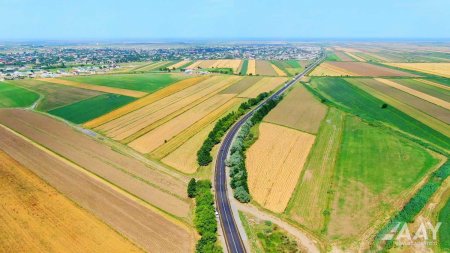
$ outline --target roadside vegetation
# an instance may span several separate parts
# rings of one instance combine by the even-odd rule
[[[214,198],[211,190],[212,186],[211,181],[207,180],[202,180],[196,181],[192,178],[188,185],[188,196],[192,198],[195,197],[195,202],[196,202],[194,223],[197,230],[201,237],[196,246],[196,253],[218,253],[223,251],[217,242],[217,224],[215,214],[214,202]]]
[[[259,94],[256,98],[252,98],[245,102],[240,105],[237,111],[228,114],[222,118],[217,122],[200,149],[198,150],[197,155],[197,161],[200,166],[205,166],[212,162],[213,158],[212,159],[211,151],[216,144],[220,143],[222,138],[233,124],[242,116],[252,107],[256,105],[269,96],[269,93],[266,92]]]
[[[384,243],[381,240],[385,234],[389,232],[399,223],[412,223],[417,215],[423,208],[427,204],[429,200],[442,184],[442,183],[450,174],[450,162],[448,162],[443,165],[436,171],[433,173],[426,183],[409,201],[383,228],[377,235],[375,239],[373,247],[378,250],[380,246],[384,250],[390,249],[394,244],[394,240],[389,240]],[[444,247],[449,244],[447,240],[447,243],[444,243]],[[443,237],[448,239],[448,235]],[[446,215],[448,216],[448,211]],[[443,231],[445,232],[445,227]],[[444,212],[445,215],[445,209]]]
[[[278,104],[282,97],[271,99],[255,112],[247,122],[243,124],[231,148],[229,161],[227,159],[227,166],[230,167],[231,186],[234,190],[234,197],[239,201],[245,203],[250,202],[251,198],[249,191],[247,177],[247,172],[245,162],[245,151],[250,145],[254,143],[255,139],[253,134],[251,134],[251,128],[260,123],[265,116]]]
[[[290,252],[288,253],[301,252],[299,246],[294,238],[293,238],[285,231],[281,229],[276,225],[269,221],[263,221],[247,213],[239,212],[239,216],[242,222],[252,248],[252,252],[259,253],[264,253]]]

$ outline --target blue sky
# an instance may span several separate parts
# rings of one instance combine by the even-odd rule
[[[450,0],[315,0],[192,0],[187,1],[175,0],[45,0],[0,0],[1,19],[0,32],[0,40],[40,39],[71,40],[108,39],[259,39],[320,38],[450,38]]]

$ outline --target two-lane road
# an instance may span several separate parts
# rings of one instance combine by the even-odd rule
[[[229,199],[227,193],[227,181],[225,161],[227,157],[233,140],[240,128],[253,114],[257,110],[269,100],[281,95],[302,77],[319,64],[323,59],[323,57],[319,57],[317,61],[312,64],[301,73],[296,76],[276,92],[245,115],[236,123],[226,135],[221,145],[217,158],[215,166],[215,189],[216,205],[219,215],[220,222],[223,232],[227,248],[229,253],[242,253],[246,252],[243,241],[242,240],[233,215]]]

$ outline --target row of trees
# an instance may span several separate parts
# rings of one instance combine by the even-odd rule
[[[207,180],[201,180],[197,181],[192,178],[188,185],[188,194],[191,198],[195,197],[196,202],[195,215],[194,222],[197,230],[201,236],[200,240],[197,243],[196,248],[196,252],[201,253],[221,253],[222,249],[217,243],[217,224],[215,216],[214,199],[213,195],[211,192],[211,181]]]
[[[228,114],[219,120],[209,134],[201,147],[197,153],[197,161],[200,166],[205,166],[212,162],[213,159],[211,155],[211,151],[216,144],[220,143],[221,139],[233,124],[251,108],[256,105],[269,96],[269,93],[265,92],[260,94],[255,98],[252,98],[245,102],[240,105],[237,111],[232,112]]]
[[[226,162],[228,167],[230,167],[231,186],[234,190],[234,197],[239,201],[243,203],[248,203],[251,199],[248,188],[247,173],[245,162],[246,157],[245,154],[245,150],[248,148],[246,144],[248,143],[252,143],[254,137],[251,133],[251,128],[255,125],[262,121],[263,118],[278,104],[281,99],[281,97],[273,99],[270,100],[254,113],[252,117],[242,126],[231,148],[231,153],[230,157]]]
[[[390,232],[397,224],[406,222],[407,223],[413,223],[415,218],[428,202],[429,200],[442,184],[442,183],[450,174],[450,162],[447,162],[432,174],[430,178],[427,182],[410,200],[388,223],[377,235],[375,239],[374,247],[379,247],[379,244],[384,235]],[[394,240],[388,240],[385,245],[381,245],[385,250],[389,249],[394,245]]]

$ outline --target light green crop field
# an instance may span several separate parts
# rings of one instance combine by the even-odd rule
[[[133,90],[142,91],[152,93],[173,83],[182,80],[188,77],[181,74],[157,73],[143,73],[141,74],[127,74],[105,75],[101,75],[83,76],[63,78],[62,79],[83,83],[126,89]]]
[[[442,224],[439,230],[438,236],[439,240],[439,245],[442,250],[450,250],[450,199],[448,199],[446,204],[445,205],[441,210],[439,214],[439,221],[443,223]]]
[[[427,84],[424,83],[414,79],[397,79],[399,80],[395,80],[395,82],[424,93],[443,100],[450,102],[450,90],[448,90],[437,87]]]
[[[120,95],[112,94],[106,94],[87,99],[62,107],[49,111],[48,113],[62,118],[77,124],[83,123],[98,117],[135,100],[135,98]]]
[[[241,75],[246,75],[248,70],[248,59],[244,59],[246,60],[243,60],[241,69],[240,71]]]
[[[285,61],[277,60],[273,60],[270,62],[279,68],[287,74],[287,75],[292,76],[300,72],[304,69],[300,64],[300,62],[296,60],[283,60]]]
[[[14,85],[6,82],[0,82],[0,108],[13,107],[27,107],[32,105],[35,101],[39,99],[39,94],[23,88]]]
[[[447,136],[418,121],[412,117],[400,111],[392,106],[382,107],[385,102],[358,88],[341,78],[313,78],[310,85],[317,91],[328,99],[332,101],[344,110],[349,112],[371,122],[381,122],[408,134],[416,137],[438,146],[446,150],[450,150],[450,137]]]
[[[371,126],[363,122],[359,118],[352,116],[347,116],[345,123],[342,141],[337,160],[332,184],[329,190],[333,193],[333,197],[326,213],[329,214],[329,222],[324,226],[330,239],[346,240],[353,241],[362,235],[376,224],[379,225],[384,220],[379,217],[386,217],[401,208],[400,203],[404,203],[414,193],[414,187],[441,161],[438,157],[417,144],[384,128]]]
[[[43,96],[42,100],[38,103],[37,109],[42,111],[46,111],[77,102],[92,97],[104,94],[105,93],[101,92],[62,85],[52,84],[48,82],[41,81],[34,79],[25,79],[19,80],[11,81],[11,84],[26,88],[42,95]]]
[[[320,231],[323,227],[325,222],[325,217],[323,213],[327,208],[327,203],[330,196],[328,192],[331,184],[336,159],[341,141],[345,115],[344,113],[334,108],[330,108],[326,117],[323,121],[313,147],[309,155],[308,160],[303,170],[303,174],[297,184],[296,190],[290,200],[285,212],[289,219],[308,228],[316,233],[320,233]]]

